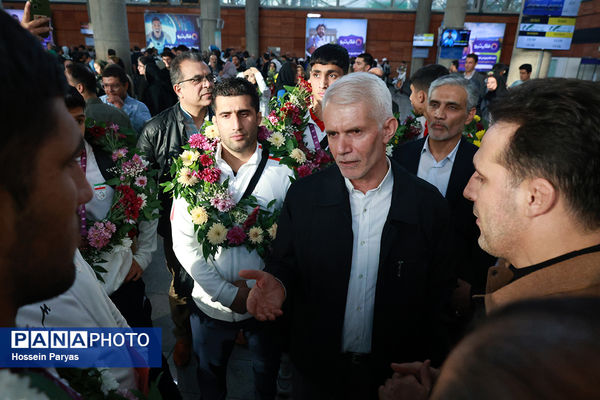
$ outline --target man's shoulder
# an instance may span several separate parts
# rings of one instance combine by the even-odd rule
[[[142,130],[142,132],[147,132],[158,131],[164,129],[168,124],[172,123],[177,120],[179,103],[176,104],[164,110],[158,114],[147,121]]]
[[[424,145],[426,138],[422,138],[420,139],[411,141],[403,144],[399,146],[394,150],[392,158],[402,165],[406,165],[406,157],[413,157],[418,156]]]

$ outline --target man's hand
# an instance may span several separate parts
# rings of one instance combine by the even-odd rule
[[[400,363],[392,363],[391,367],[394,372],[401,375],[413,375],[421,380],[428,379],[435,384],[440,374],[440,370],[430,366],[430,360],[426,360],[425,362]],[[427,373],[427,377],[423,376]]]
[[[50,19],[46,17],[39,18],[32,20],[31,11],[31,2],[27,1],[25,5],[24,10],[23,17],[21,22],[21,26],[39,39],[43,41],[42,35],[50,32],[50,27],[49,23]]]
[[[246,306],[248,311],[257,319],[261,321],[270,320],[274,320],[283,314],[281,307],[285,298],[285,291],[281,283],[270,274],[263,271],[255,270],[243,270],[238,273],[243,279],[255,279],[256,283],[249,293]]]
[[[141,278],[142,274],[143,274],[143,270],[137,262],[133,258],[132,263],[132,264],[128,273],[126,277],[125,278],[124,282],[128,282],[132,280],[136,281]]]
[[[122,99],[117,95],[107,95],[107,99],[108,103],[109,103],[120,109],[124,106],[124,103]]]
[[[394,374],[391,379],[387,379],[385,385],[379,387],[379,400],[424,400],[428,399],[431,387],[419,382],[413,375],[408,375],[402,376],[398,374]]]
[[[379,396],[380,400],[427,399],[435,382],[439,376],[440,371],[430,367],[430,359],[423,362],[417,362],[398,364],[392,362],[391,366],[394,371],[392,378],[388,379],[384,385],[379,387]]]

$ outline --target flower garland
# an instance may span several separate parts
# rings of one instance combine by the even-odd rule
[[[398,113],[394,113],[394,117],[399,120],[399,124],[397,129],[393,137],[391,138],[386,147],[386,151],[387,155],[391,156],[396,147],[402,144],[417,138],[421,132],[422,128],[421,124],[418,120],[416,115],[413,111],[412,115],[407,116],[404,121],[400,122]]]
[[[478,147],[480,147],[482,137],[483,137],[489,126],[488,121],[482,119],[479,115],[475,115],[473,119],[470,123],[466,125],[462,135],[471,143],[472,143]]]
[[[220,183],[221,172],[216,166],[215,154],[219,141],[217,127],[207,120],[201,128],[199,133],[191,136],[187,144],[182,147],[183,151],[179,157],[175,159],[170,171],[174,180],[162,184],[165,192],[173,191],[175,197],[182,197],[186,200],[203,254],[206,260],[213,258],[220,248],[229,248],[244,246],[250,251],[256,250],[261,257],[265,257],[277,232],[277,220],[281,210],[273,208],[274,199],[267,205],[267,209],[261,209],[255,197],[249,196],[236,203],[229,189],[228,179]]]
[[[110,154],[115,165],[108,170],[116,176],[106,181],[106,185],[113,186],[115,190],[110,210],[105,218],[99,221],[87,219],[86,224],[87,229],[82,234],[82,245],[80,249],[84,258],[94,270],[99,280],[103,281],[101,274],[107,272],[100,264],[106,262],[105,258],[109,253],[129,249],[132,245],[138,231],[138,223],[142,221],[148,221],[158,218],[158,212],[160,205],[157,182],[155,178],[157,171],[149,168],[147,161],[142,158],[140,150],[134,147],[135,143],[135,132],[122,129],[116,124],[97,123],[89,118],[86,122],[86,138],[90,144],[96,146]]]
[[[299,77],[299,83],[296,87],[285,86],[286,92],[282,98],[273,97],[270,102],[271,113],[264,120],[264,128],[259,133],[259,140],[263,146],[270,146],[271,155],[280,159],[280,163],[286,165],[292,169],[296,178],[306,176],[326,167],[333,162],[333,158],[324,150],[311,151],[306,148],[302,137],[309,120],[307,113],[312,104],[312,90],[309,82]]]

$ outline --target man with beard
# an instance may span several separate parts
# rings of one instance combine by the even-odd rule
[[[138,147],[146,153],[146,157],[153,167],[159,170],[160,183],[171,181],[170,170],[173,158],[179,156],[183,146],[192,135],[198,133],[204,122],[212,117],[211,104],[215,78],[208,67],[202,60],[201,53],[185,52],[175,57],[171,65],[170,72],[173,88],[179,99],[178,103],[157,115],[144,126],[138,142]],[[191,352],[191,334],[189,326],[189,312],[187,304],[193,285],[193,281],[182,268],[174,254],[169,216],[172,202],[170,195],[160,193],[162,208],[157,232],[164,238],[164,249],[167,267],[173,276],[169,297],[172,317],[175,324],[174,334],[177,340],[174,351],[174,360],[177,365],[182,366],[188,363]]]
[[[463,197],[462,193],[474,171],[473,157],[478,148],[462,137],[462,133],[466,124],[470,123],[475,115],[477,95],[469,81],[458,75],[445,75],[433,81],[429,88],[427,107],[425,113],[427,120],[429,133],[427,137],[401,146],[394,154],[395,159],[411,172],[435,186],[448,202],[453,215],[460,245],[461,265],[459,272],[460,284],[468,283],[455,294],[463,296],[457,305],[462,311],[469,306],[470,289],[477,293],[483,293],[488,268],[494,264],[494,259],[482,251],[477,244],[478,231],[472,212],[472,202]]]

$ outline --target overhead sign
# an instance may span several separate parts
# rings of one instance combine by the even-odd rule
[[[184,45],[190,48],[200,48],[200,17],[197,15],[171,14],[145,13],[144,17],[146,38],[146,47],[155,47],[160,55],[164,51],[164,46],[173,47]]]
[[[461,60],[459,62],[459,69],[463,70],[467,54],[475,53],[478,57],[478,62],[476,68],[479,71],[490,71],[496,63],[500,62],[501,49],[506,26],[506,23],[481,23],[465,22],[465,28],[471,31],[468,45],[463,51]]]
[[[434,34],[432,33],[426,33],[424,34],[415,34],[413,37],[413,46],[416,47],[432,47],[434,43]]]
[[[524,16],[522,17],[517,40],[516,48],[550,50],[569,50],[575,29],[575,24],[576,18],[551,17],[543,16]]]
[[[305,45],[306,55],[309,56],[319,47],[329,43],[338,44],[347,49],[350,57],[354,57],[366,51],[367,19],[339,19],[307,18],[306,25],[306,40]]]
[[[525,0],[523,11],[523,15],[532,16],[536,15],[541,16],[570,16],[574,17],[578,15],[581,0]]]

